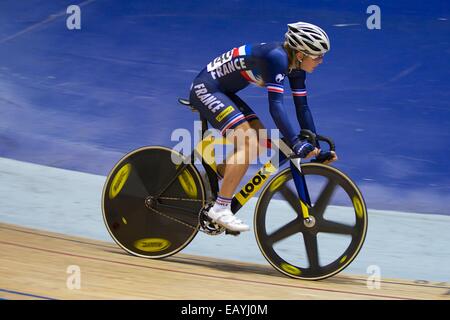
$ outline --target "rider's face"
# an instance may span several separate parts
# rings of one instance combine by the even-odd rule
[[[301,62],[300,68],[305,71],[309,73],[312,73],[317,66],[323,62],[323,56],[313,57],[315,56],[306,55],[302,52],[298,52],[296,56]]]

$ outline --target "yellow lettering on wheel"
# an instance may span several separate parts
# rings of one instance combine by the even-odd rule
[[[286,175],[282,175],[277,178],[271,183],[270,190],[272,192],[276,190],[287,180],[287,176]]]
[[[195,199],[197,198],[198,194],[197,185],[196,187],[195,181],[190,173],[185,169],[178,177],[178,182],[179,180],[180,184],[185,192],[190,198]]]
[[[301,274],[301,270],[289,264],[285,263],[281,263],[281,265],[280,265],[283,270],[293,275],[299,275]]]
[[[363,218],[364,213],[363,212],[363,207],[361,202],[359,198],[360,197],[354,196],[352,200],[353,200],[353,203],[357,217],[359,218]]]
[[[144,238],[146,239],[141,239],[134,242],[134,247],[142,251],[149,252],[155,252],[162,251],[170,247],[171,243],[171,242],[165,239],[157,238]]]
[[[109,194],[109,199],[113,199],[114,198],[119,194],[127,180],[131,171],[132,166],[128,163],[128,164],[124,165],[116,174],[114,177],[110,187]]]

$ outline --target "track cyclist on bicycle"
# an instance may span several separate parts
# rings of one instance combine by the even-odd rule
[[[234,151],[228,158],[225,165],[218,166],[219,173],[223,175],[223,181],[214,206],[208,211],[208,215],[214,222],[231,231],[248,231],[249,227],[233,215],[230,207],[233,194],[247,170],[252,159],[249,152],[250,146],[258,145],[258,136],[248,135],[248,139],[239,139],[237,136],[250,130],[258,131],[265,128],[254,112],[236,93],[252,83],[267,88],[270,113],[276,125],[297,156],[307,159],[315,156],[319,162],[330,163],[338,159],[334,152],[324,152],[304,140],[300,140],[297,133],[289,122],[290,116],[283,105],[284,82],[286,75],[289,80],[300,128],[317,132],[307,103],[305,82],[306,72],[312,73],[323,60],[323,55],[331,48],[327,34],[319,27],[309,23],[297,22],[288,25],[284,43],[264,43],[253,45],[249,44],[234,48],[218,57],[208,64],[193,81],[190,93],[190,102],[213,127],[217,129],[235,145]],[[232,128],[234,133],[226,132]]]

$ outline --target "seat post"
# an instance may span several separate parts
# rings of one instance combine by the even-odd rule
[[[203,137],[205,133],[208,129],[208,124],[207,119],[203,117],[200,114],[200,119],[202,123],[202,137]]]

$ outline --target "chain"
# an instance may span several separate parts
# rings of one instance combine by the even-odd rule
[[[165,197],[158,197],[158,199],[169,200],[186,201],[198,202],[202,202],[204,200],[198,199],[191,199],[181,198]]]
[[[194,230],[195,231],[199,231],[204,233],[209,234],[209,233],[203,230],[198,227],[195,227],[189,224],[175,218],[167,215],[151,207],[150,208],[151,210],[156,213],[171,220],[181,224],[185,226]],[[159,199],[172,200],[181,200],[190,201],[201,202],[204,200],[196,199],[187,199],[179,198],[163,197],[159,197]]]

